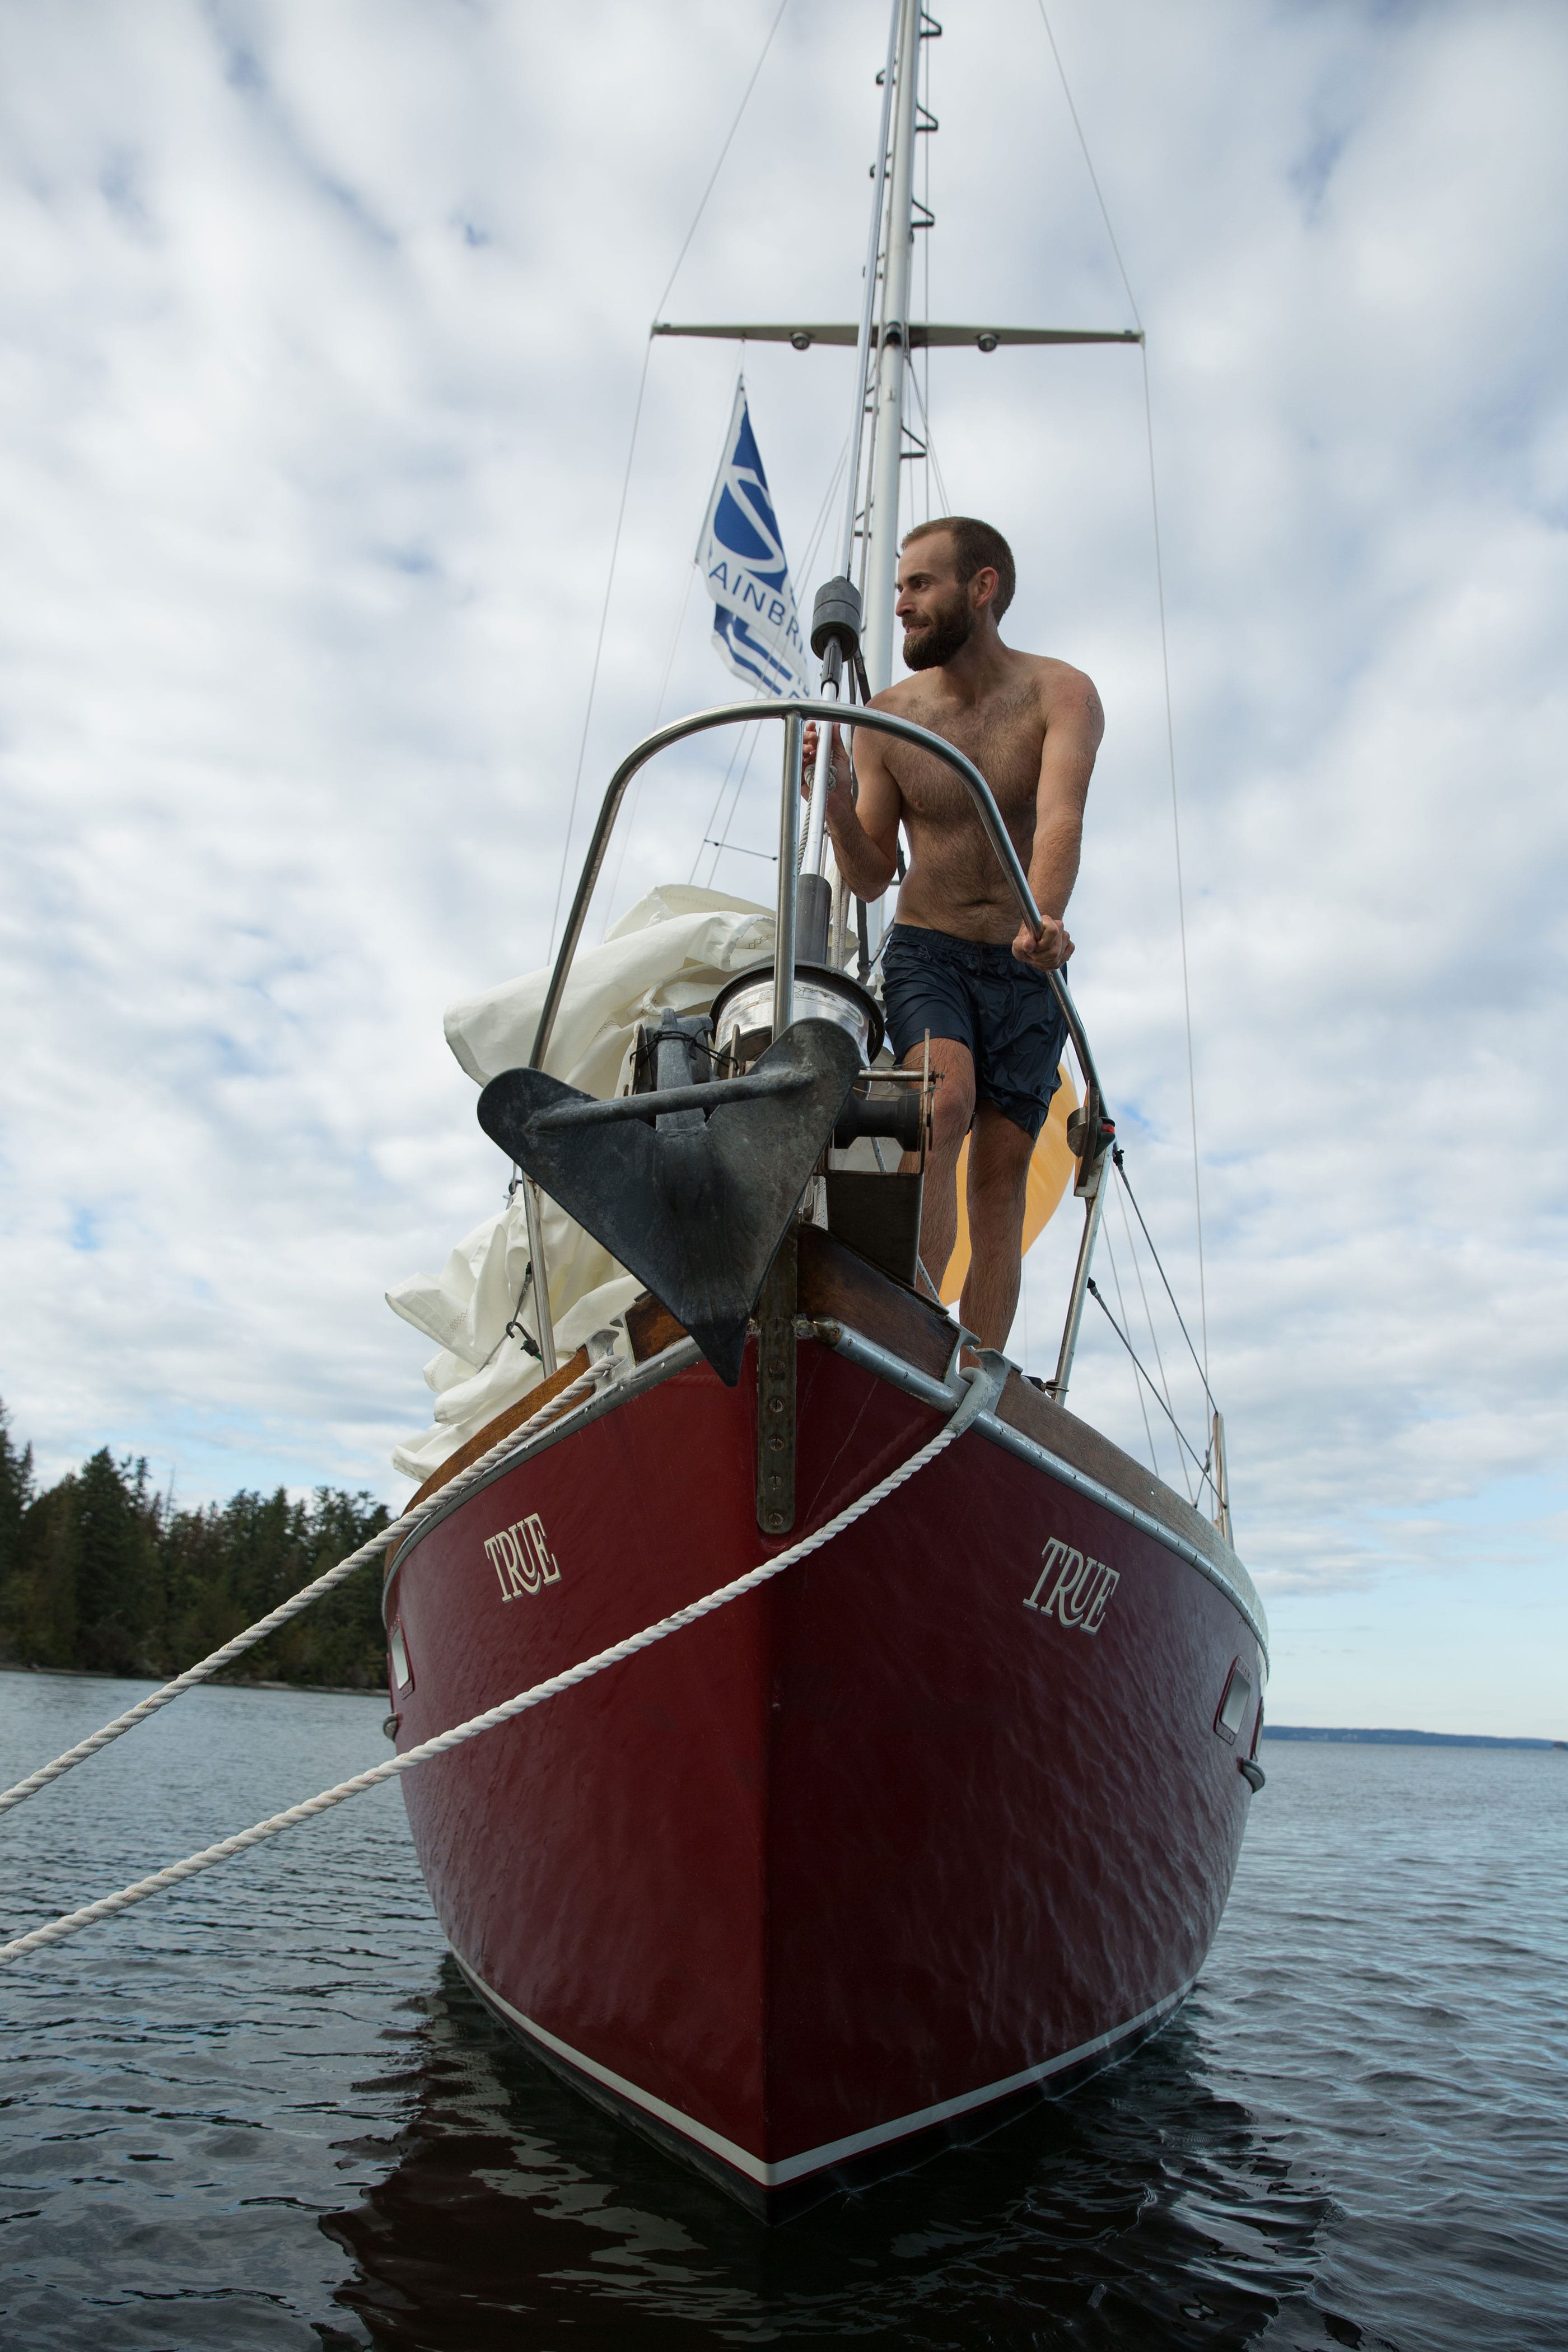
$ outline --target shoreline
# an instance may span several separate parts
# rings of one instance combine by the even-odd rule
[[[1464,1734],[1396,1728],[1276,1725],[1264,1721],[1261,1741],[1386,1746],[1452,1747],[1501,1750],[1568,1751],[1568,1740],[1542,1736]],[[390,1704],[385,1687],[291,1683],[274,1679],[242,1679],[225,1675],[212,1678],[207,1687],[352,1696]],[[162,1686],[153,1675],[116,1674],[101,1669],[48,1667],[0,1663],[0,1675],[146,1682],[153,1690]]]
[[[298,1684],[268,1679],[247,1680],[225,1675],[212,1677],[205,1686],[216,1689],[236,1689],[297,1693],[309,1695],[346,1696],[380,1701],[384,1706],[389,1704],[387,1693],[383,1686],[356,1686]],[[120,1674],[100,1669],[44,1667],[36,1665],[10,1664],[0,1665],[0,1674],[72,1679],[83,1678],[146,1683],[151,1690],[163,1686],[155,1675]]]
[[[1568,1748],[1568,1741],[1540,1736],[1458,1734],[1411,1729],[1306,1727],[1274,1725],[1265,1721],[1261,1739],[1300,1743],[1391,1746],[1438,1746],[1492,1749],[1546,1750]]]

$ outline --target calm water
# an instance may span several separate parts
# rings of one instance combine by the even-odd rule
[[[864,2347],[1362,2346],[1406,2352],[1529,2352],[1568,2345],[1568,1754],[1271,1746],[1229,1915],[1197,1992],[1173,2028],[1114,2075],[921,2171],[771,2233],[577,2100],[504,2039],[462,1987],[431,1922],[395,1788],[379,1791],[0,1977],[0,2207],[7,2347],[501,2348],[529,2352],[852,2342]],[[384,1755],[378,1699],[221,1691],[198,1693],[0,1823],[0,1922],[12,1933]],[[7,1782],[118,1709],[144,1686],[69,1677],[0,1675],[0,1770]]]

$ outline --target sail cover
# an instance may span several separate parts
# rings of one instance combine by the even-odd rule
[[[777,522],[750,418],[743,377],[738,383],[729,431],[698,548],[697,561],[714,602],[714,646],[735,674],[777,696],[807,695],[806,655]]]

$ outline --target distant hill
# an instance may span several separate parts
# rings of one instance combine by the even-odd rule
[[[1266,1720],[1262,1735],[1265,1740],[1427,1746],[1520,1749],[1568,1749],[1568,1742],[1541,1738],[1447,1734],[1408,1729],[1299,1727],[1278,1725]]]

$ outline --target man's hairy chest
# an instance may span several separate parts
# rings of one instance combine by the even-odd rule
[[[1045,731],[1036,691],[1026,687],[961,712],[905,704],[902,713],[949,740],[971,759],[987,781],[1008,824],[1029,824],[1034,813]],[[889,743],[884,757],[910,814],[935,828],[973,821],[969,795],[959,779],[934,757],[908,745]]]

